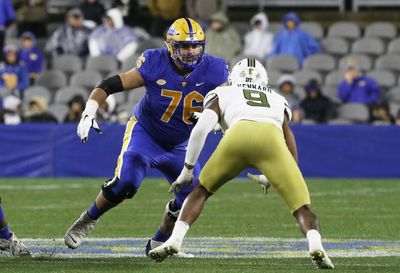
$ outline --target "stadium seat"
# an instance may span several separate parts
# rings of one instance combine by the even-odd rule
[[[71,74],[75,72],[80,71],[82,70],[83,64],[82,59],[77,56],[73,55],[58,55],[60,56],[55,56],[52,61],[52,67],[59,70],[65,72],[63,73]]]
[[[249,24],[245,22],[235,21],[237,22],[231,22],[231,24],[238,33],[239,33],[240,37],[244,37],[246,33],[250,31],[251,29]]]
[[[317,124],[317,122],[313,120],[309,119],[303,119],[301,122],[302,125],[312,125]]]
[[[79,86],[68,86],[60,88],[57,92],[56,91],[54,102],[57,103],[68,103],[74,96],[79,95],[85,100],[88,98],[88,92],[83,88]]]
[[[386,91],[397,84],[397,80],[393,72],[392,72],[385,70],[372,70],[374,71],[369,71],[367,74],[367,76],[371,77],[376,80],[378,84],[382,89],[381,91]]]
[[[336,118],[336,119],[329,120],[327,123],[327,124],[332,125],[352,125],[353,123],[352,121],[345,119]]]
[[[270,23],[267,29],[269,31],[276,34],[278,32],[282,29],[282,22],[270,22]]]
[[[57,119],[59,123],[63,123],[66,116],[69,110],[68,106],[64,103],[57,103],[49,106],[48,111],[49,112]]]
[[[54,33],[59,27],[63,25],[63,23],[59,22],[47,22],[46,25],[46,30],[48,35],[50,35]]]
[[[123,92],[119,92],[111,95],[109,95],[114,97],[117,104],[121,104],[126,103],[126,93],[124,90]]]
[[[83,70],[85,71],[80,71],[75,73],[71,76],[70,83],[70,85],[75,86],[81,86],[89,90],[93,89],[102,79],[102,75],[98,72],[97,71]]]
[[[296,80],[296,84],[297,84],[304,87],[305,86],[309,83],[310,80],[315,80],[320,84],[322,84],[322,79],[321,75],[317,72],[312,70],[298,70],[300,71],[296,71],[293,75]]]
[[[364,123],[368,122],[369,118],[369,111],[367,106],[363,104],[355,103],[346,103],[338,107],[338,119],[343,119],[358,123]]]
[[[128,95],[128,103],[133,104],[135,104],[140,101],[140,99],[144,96],[146,91],[145,87],[140,87],[138,88],[133,90],[129,90]]]
[[[296,94],[300,100],[301,101],[306,97],[306,93],[304,87],[299,85],[296,85],[294,90],[294,94]]]
[[[323,49],[324,52],[327,53],[338,56],[346,55],[349,51],[349,44],[345,39],[332,37],[330,38],[326,38],[322,40],[321,41],[321,45]]]
[[[337,86],[344,78],[344,71],[342,70],[335,70],[337,71],[333,71],[328,74],[325,79],[325,85],[329,85],[332,86],[337,87]]]
[[[313,22],[309,21],[311,22],[302,22],[301,24],[301,28],[312,35],[315,38],[319,40],[323,38],[324,36],[324,30],[320,23],[316,22]]]
[[[378,38],[390,40],[396,37],[397,33],[396,27],[391,23],[389,22],[375,22],[366,26],[364,35],[365,37]]]
[[[400,86],[396,86],[388,91],[385,95],[386,100],[393,103],[397,103],[400,104]]]
[[[331,101],[337,104],[340,104],[341,102],[341,101],[337,96],[337,86],[329,85],[323,85],[321,89],[322,94],[329,98]]]
[[[41,86],[31,86],[24,91],[24,100],[28,102],[33,96],[40,96],[46,99],[48,103],[51,103],[53,99],[52,97],[52,93],[45,87]]]
[[[278,71],[274,70],[267,70],[267,74],[269,79],[269,84],[272,86],[276,86],[277,82],[279,78],[282,74]]]
[[[359,54],[364,54],[374,56],[380,55],[384,53],[385,51],[385,45],[383,41],[381,39],[377,38],[361,38],[363,39],[356,40],[352,45],[352,50],[351,48],[352,53]]]
[[[368,71],[372,69],[372,61],[371,57],[368,56],[363,54],[351,54],[343,57],[339,60],[339,63],[338,68],[341,69],[345,69],[347,63],[349,59],[355,59],[359,63],[361,71]]]
[[[333,24],[329,27],[327,36],[330,37],[338,37],[350,40],[354,40],[359,38],[361,35],[361,30],[357,23],[351,22],[340,21]]]
[[[379,69],[388,70],[394,71],[398,73],[400,72],[400,55],[392,54],[387,54],[389,55],[384,55],[378,58],[375,63],[375,69]]]
[[[118,63],[116,59],[113,56],[109,55],[101,55],[103,56],[89,57],[86,61],[86,69],[89,70],[93,70],[98,71],[104,75],[107,75],[114,72],[118,70]]]
[[[118,105],[117,111],[119,115],[121,113],[123,112],[126,112],[129,116],[129,117],[133,115],[133,112],[135,107],[135,103],[129,102],[124,104]]]
[[[398,38],[393,40],[389,43],[387,53],[394,54],[400,54],[400,38]]]
[[[336,69],[336,63],[335,59],[331,56],[327,54],[315,54],[310,56],[305,60],[303,64],[303,68],[309,70],[313,70],[320,71],[326,73],[330,71],[332,71]]]
[[[144,40],[140,42],[139,43],[138,47],[136,50],[136,52],[141,54],[144,51],[148,49],[160,48],[165,47],[165,44],[163,39],[158,37],[151,37],[150,39]]]
[[[122,65],[121,66],[121,71],[124,72],[128,71],[135,67],[136,66],[136,62],[139,57],[142,54],[138,52],[138,53],[131,55],[130,57],[123,61]]]
[[[277,56],[267,59],[266,65],[267,69],[274,70],[276,70],[286,72],[293,72],[299,69],[299,63],[297,59],[293,56],[289,55],[277,55]]]
[[[62,71],[53,69],[54,70],[46,70],[40,73],[36,79],[35,81],[35,85],[38,85],[43,86],[47,88],[51,91],[54,91],[59,88],[67,85],[67,78],[65,74]]]

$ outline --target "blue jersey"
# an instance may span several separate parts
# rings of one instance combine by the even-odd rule
[[[136,65],[143,78],[146,89],[146,93],[137,106],[134,113],[138,121],[141,125],[154,139],[158,143],[166,147],[172,147],[181,144],[185,144],[190,135],[193,125],[189,119],[191,112],[201,112],[203,99],[208,92],[214,89],[228,80],[228,70],[226,62],[222,59],[206,54],[204,54],[203,59],[199,65],[187,76],[182,76],[175,70],[173,62],[169,55],[168,49],[156,49],[146,50],[138,60]]]

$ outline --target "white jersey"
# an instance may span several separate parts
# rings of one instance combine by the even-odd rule
[[[208,93],[204,101],[204,105],[218,97],[220,111],[221,115],[220,125],[224,132],[240,120],[247,120],[272,123],[280,129],[282,130],[282,125],[284,121],[284,115],[290,121],[292,114],[288,104],[285,98],[269,88],[253,83],[241,83],[233,86],[219,87]]]

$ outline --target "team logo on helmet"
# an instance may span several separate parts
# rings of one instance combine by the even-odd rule
[[[205,42],[205,36],[203,31],[201,27],[197,22],[190,18],[180,18],[175,21],[170,27],[167,33],[166,42],[171,58],[177,63],[181,65],[185,68],[190,70],[195,68],[202,60],[204,52]],[[199,53],[181,53],[181,48],[186,48],[194,45],[198,45],[201,49]]]

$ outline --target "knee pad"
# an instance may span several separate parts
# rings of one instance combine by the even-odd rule
[[[180,212],[180,207],[179,209],[175,202],[175,199],[172,199],[167,203],[165,211],[168,216],[175,221],[176,221],[178,217]]]
[[[105,181],[101,188],[102,188],[102,192],[104,197],[110,202],[117,204],[121,203],[122,201],[126,199],[130,199],[136,194],[137,190],[135,189],[128,190],[124,190],[117,194],[114,193],[112,189],[116,187],[117,187],[121,180],[117,177],[115,177],[106,181]],[[121,188],[124,189],[124,187]]]

